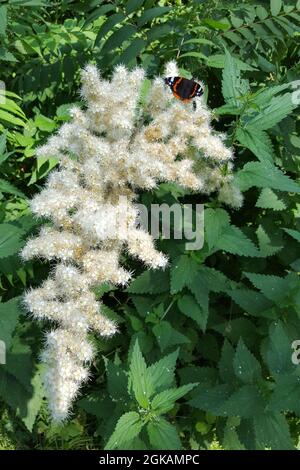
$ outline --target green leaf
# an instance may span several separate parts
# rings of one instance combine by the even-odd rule
[[[119,366],[110,361],[109,361],[106,368],[107,370],[107,389],[110,397],[115,400],[120,400],[124,399],[128,397],[127,388],[128,378],[123,369]]]
[[[270,237],[262,225],[259,225],[258,229],[256,230],[256,234],[258,239],[261,256],[265,257],[270,256],[272,256],[283,248],[283,246],[277,246],[275,242]]]
[[[274,302],[280,302],[285,299],[289,292],[289,281],[287,278],[283,278],[278,276],[270,275],[265,275],[261,274],[251,273],[244,272],[245,275],[257,289],[258,289],[269,299]]]
[[[179,348],[172,353],[164,357],[147,368],[151,377],[155,391],[159,391],[159,390],[167,387],[173,384],[175,378],[175,374],[174,374],[176,366],[176,362],[179,354]]]
[[[233,362],[234,371],[237,378],[246,383],[252,383],[261,377],[261,367],[259,362],[254,356],[248,349],[244,343],[242,339],[240,339],[237,347]]]
[[[280,13],[282,6],[282,0],[270,0],[270,7],[272,16],[276,16]]]
[[[274,157],[273,152],[273,148],[271,140],[266,132],[258,128],[252,129],[246,129],[238,128],[236,133],[236,137],[240,143],[250,150],[260,161],[268,161],[272,162]]]
[[[133,411],[123,414],[118,421],[115,429],[113,433],[109,439],[104,449],[105,450],[122,449],[124,445],[132,441],[136,437],[138,436],[143,426],[143,423],[138,413]]]
[[[290,114],[296,108],[297,104],[293,101],[292,97],[292,93],[287,93],[279,96],[273,97],[269,105],[267,106],[253,117],[250,117],[245,124],[245,128],[250,129],[253,133],[258,128],[264,130],[272,128]]]
[[[145,408],[149,408],[149,397],[153,394],[154,390],[152,379],[143,357],[137,340],[136,340],[131,357],[130,366],[130,374],[132,387],[135,397],[141,407]]]
[[[197,395],[192,398],[188,403],[192,406],[209,412],[216,416],[222,415],[222,408],[224,403],[231,395],[232,388],[227,384],[217,385],[210,388],[207,384],[203,384],[196,388]]]
[[[203,331],[205,331],[207,322],[208,314],[208,309],[203,310],[196,301],[194,297],[190,295],[185,295],[178,300],[178,307],[182,313],[191,318],[198,324]]]
[[[102,25],[96,37],[95,42],[95,47],[99,46],[101,39],[104,38],[107,33],[117,24],[122,22],[125,18],[124,14],[122,13],[116,13],[110,16],[109,16],[105,23]]]
[[[118,29],[109,36],[109,37],[102,48],[101,53],[109,52],[113,50],[117,47],[121,47],[124,41],[128,39],[137,32],[137,30],[135,26],[127,24],[125,24]]]
[[[237,107],[241,106],[239,100],[240,96],[246,93],[249,87],[249,86],[245,80],[241,80],[240,75],[240,71],[238,65],[238,61],[225,49],[225,60],[222,78],[222,93],[224,98],[227,103]]]
[[[160,348],[162,352],[163,351],[168,348],[176,345],[190,343],[190,340],[185,336],[170,325],[170,323],[166,321],[162,321],[153,327],[153,332],[156,338]]]
[[[169,271],[158,271],[146,270],[139,276],[132,281],[130,285],[127,289],[127,292],[133,294],[157,294],[169,291]]]
[[[226,383],[231,382],[235,382],[236,378],[233,367],[233,361],[235,353],[234,349],[231,345],[227,339],[225,339],[223,345],[221,352],[221,356],[218,365],[218,367],[221,379]]]
[[[265,355],[268,366],[272,374],[276,375],[279,374],[284,374],[291,373],[295,369],[295,365],[291,361],[292,351],[291,346],[292,342],[289,337],[286,330],[283,325],[281,321],[272,323],[269,330],[269,338],[266,345],[266,350]]]
[[[183,289],[183,287],[187,285],[196,273],[198,269],[198,263],[194,259],[189,256],[185,255],[181,255],[180,257],[175,260],[173,265],[171,268],[171,294],[178,292]]]
[[[137,19],[137,25],[139,28],[149,22],[153,20],[153,19],[163,15],[172,9],[170,8],[172,7],[162,7],[158,6],[158,7],[151,8],[144,11],[141,16]]]
[[[131,43],[121,54],[118,58],[117,62],[120,63],[128,64],[139,55],[146,46],[147,44],[145,40],[141,38],[134,38]]]
[[[299,417],[300,413],[299,388],[300,378],[298,374],[296,375],[289,374],[287,375],[281,375],[276,378],[276,385],[275,387],[267,408],[269,412],[270,411],[280,412],[288,410],[288,411],[296,413]]]
[[[38,414],[42,405],[44,396],[44,392],[42,380],[42,366],[39,365],[37,371],[33,377],[31,381],[32,389],[31,396],[27,403],[27,414],[22,419],[27,429],[32,433],[34,423],[35,423]]]
[[[254,186],[265,188],[271,188],[282,191],[300,193],[300,186],[281,171],[270,162],[265,161],[263,162],[250,162],[244,165],[243,169],[238,172],[235,180],[242,191],[245,191]]]
[[[6,34],[7,20],[7,7],[5,6],[1,6],[0,9],[0,35],[4,36]]]
[[[259,292],[253,290],[247,289],[236,289],[227,292],[229,296],[233,299],[235,303],[241,307],[245,312],[258,317],[264,316],[263,312],[271,308],[273,304],[266,297]]]
[[[5,193],[12,194],[19,197],[26,199],[26,198],[25,194],[21,191],[19,190],[9,182],[1,178],[0,179],[0,192]]]
[[[147,430],[151,447],[156,450],[181,450],[181,443],[175,426],[172,425],[162,417],[159,417],[157,420],[149,422],[147,426]]]
[[[144,0],[128,0],[125,5],[126,12],[128,15],[134,12],[136,12],[140,9],[144,2]]]
[[[20,297],[14,297],[8,301],[0,304],[0,340],[5,342],[6,350],[8,350],[12,343],[12,335],[14,331],[18,321],[19,317],[22,313],[19,303],[20,303]]]
[[[280,211],[286,209],[286,206],[284,202],[278,198],[278,196],[269,188],[263,188],[258,199],[256,203],[256,207],[267,209],[271,209],[276,211]]]
[[[209,209],[211,208],[205,210],[204,215],[204,223],[207,243],[210,251],[217,245],[218,241],[222,235],[224,228],[230,224],[230,218],[228,213],[223,209]]]
[[[169,411],[173,408],[176,401],[181,398],[188,393],[199,384],[195,383],[190,383],[192,384],[187,384],[177,388],[168,389],[163,391],[156,395],[154,397],[151,404],[151,409],[157,414],[163,414]]]
[[[223,415],[232,416],[239,416],[245,418],[250,418],[256,415],[263,414],[265,406],[263,398],[259,392],[258,388],[253,385],[243,385],[230,396],[230,398],[225,401],[222,409],[223,411]]]
[[[217,248],[233,254],[238,254],[236,255],[255,257],[260,255],[258,250],[252,241],[246,237],[242,231],[238,228],[230,224],[223,233],[217,244]]]
[[[300,242],[300,232],[296,230],[285,228],[283,228],[283,230],[296,240],[299,242]]]
[[[18,252],[21,248],[23,243],[21,239],[23,232],[21,229],[14,225],[9,223],[0,224],[0,258],[9,256]]]
[[[254,417],[254,428],[256,439],[260,449],[265,450],[266,447],[275,450],[293,450],[294,448],[290,435],[289,427],[286,420],[284,416],[278,413],[274,414],[268,413],[263,413]]]

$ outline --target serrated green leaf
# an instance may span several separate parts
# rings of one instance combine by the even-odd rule
[[[171,274],[170,278],[171,284],[171,294],[177,293],[181,290],[190,282],[191,278],[196,274],[199,267],[198,263],[192,258],[186,255],[182,255],[175,260],[171,268]]]
[[[156,392],[173,384],[175,378],[175,374],[174,374],[176,366],[176,362],[178,357],[179,349],[170,354],[164,357],[147,368],[152,379],[153,385]]]
[[[151,405],[151,409],[157,414],[163,414],[171,410],[174,406],[175,402],[191,391],[194,388],[199,384],[195,383],[190,383],[177,388],[169,389],[165,390],[154,396]]]
[[[264,450],[266,447],[275,450],[292,450],[294,447],[290,435],[289,427],[286,420],[284,416],[278,413],[274,414],[268,413],[264,413],[254,417],[254,428],[256,439],[260,449]]]
[[[269,105],[254,116],[245,122],[245,128],[250,129],[252,133],[258,128],[262,130],[266,130],[271,128],[281,121],[290,114],[296,108],[297,104],[293,101],[292,97],[292,93],[285,93],[285,94],[278,96],[273,97]]]
[[[151,376],[147,368],[146,363],[143,357],[137,340],[136,340],[131,357],[130,366],[130,373],[132,388],[136,399],[140,406],[147,408],[149,407],[149,399],[154,391],[154,387]]]
[[[226,383],[235,382],[236,378],[233,367],[233,361],[235,353],[234,349],[228,341],[226,338],[225,340],[222,347],[220,361],[219,359],[218,367],[221,379]]]
[[[250,162],[244,165],[243,169],[238,172],[236,176],[236,181],[241,190],[245,191],[254,186],[258,187],[275,189],[286,192],[291,192],[300,193],[300,186],[272,164],[269,162],[266,161],[262,162]]]
[[[249,87],[249,86],[245,80],[241,80],[240,75],[240,71],[238,65],[238,61],[225,49],[225,59],[223,72],[222,79],[222,93],[224,98],[227,103],[237,107],[241,106],[239,100],[240,96],[246,93]]]
[[[258,199],[256,203],[256,207],[267,209],[271,209],[276,211],[280,211],[286,209],[286,206],[284,202],[278,198],[278,196],[269,188],[263,188]]]
[[[238,379],[245,383],[252,383],[261,377],[261,367],[259,362],[254,356],[248,349],[244,343],[242,339],[240,339],[237,347],[233,362],[234,371]]]
[[[14,185],[7,181],[1,178],[0,179],[0,192],[11,194],[26,199],[26,198],[25,194],[14,186]]]
[[[22,230],[16,226],[10,223],[4,223],[0,225],[0,257],[6,257],[13,254],[17,253],[21,248],[23,243],[21,237],[23,234]]]
[[[6,32],[7,22],[7,7],[5,6],[1,6],[0,9],[0,35],[2,35],[4,36]]]
[[[105,450],[122,449],[124,445],[128,443],[138,436],[143,426],[143,423],[138,413],[133,411],[123,414],[118,421],[115,429],[104,449]]]
[[[165,321],[162,321],[153,327],[153,332],[156,338],[160,348],[162,352],[163,351],[168,348],[176,345],[189,343],[190,341],[188,338],[171,326],[169,322]]]
[[[262,293],[253,290],[247,289],[235,289],[227,292],[229,296],[233,299],[235,303],[241,307],[245,312],[255,316],[264,316],[263,312],[271,308],[273,303],[265,297]]]
[[[175,426],[172,425],[162,417],[159,417],[157,420],[149,422],[147,426],[147,430],[150,443],[152,448],[156,450],[178,450],[182,449],[180,440]]]
[[[284,374],[292,372],[295,368],[295,366],[292,362],[291,358],[292,354],[292,350],[291,345],[292,343],[282,322],[278,321],[271,324],[269,331],[269,337],[267,342],[265,355],[268,366],[271,372],[275,375],[280,374]]]
[[[202,309],[192,295],[185,295],[178,300],[178,307],[182,313],[191,318],[198,324],[203,331],[205,331],[207,322],[208,314],[208,308]]]
[[[204,384],[197,387],[197,395],[192,398],[188,403],[192,406],[209,412],[216,416],[222,415],[222,408],[224,401],[230,397],[232,392],[232,388],[227,384],[217,385],[213,387],[208,386],[207,384]]]
[[[289,282],[287,278],[283,278],[278,276],[271,275],[267,275],[252,273],[245,273],[246,277],[250,280],[253,285],[258,289],[269,299],[274,302],[279,303],[286,298],[289,292]]]
[[[285,228],[283,228],[283,230],[296,240],[299,242],[300,242],[300,232],[296,230]]]
[[[240,143],[250,150],[260,161],[268,161],[272,162],[274,157],[272,142],[267,133],[262,130],[258,128],[252,129],[247,129],[239,128],[236,133],[236,137]]]
[[[222,409],[223,411],[223,415],[232,416],[239,416],[245,418],[249,418],[263,413],[264,411],[265,403],[257,387],[253,385],[247,385],[242,386],[231,395],[230,398],[225,401]]]
[[[107,389],[109,394],[112,399],[117,400],[125,400],[128,396],[127,390],[127,386],[128,378],[123,369],[119,366],[110,361],[109,361],[106,368],[107,370]]]
[[[107,33],[112,30],[113,27],[117,24],[122,22],[125,18],[124,14],[122,13],[115,13],[108,17],[108,18],[104,24],[101,27],[96,37],[95,42],[95,46],[99,46],[100,43],[102,38],[104,38]]]
[[[258,229],[256,230],[256,234],[258,239],[259,247],[261,254],[261,256],[265,257],[272,256],[283,248],[283,246],[276,246],[276,243],[270,237],[262,225],[259,225]]]
[[[169,291],[169,271],[157,271],[147,270],[139,276],[133,280],[127,290],[128,293],[137,294],[157,294]]]

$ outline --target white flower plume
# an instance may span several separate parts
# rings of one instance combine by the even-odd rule
[[[184,103],[175,99],[161,77],[153,80],[146,104],[141,105],[139,100],[144,71],[139,68],[129,72],[123,65],[115,68],[111,81],[102,79],[96,67],[89,64],[82,72],[82,96],[86,108],[74,107],[71,112],[72,120],[66,124],[37,151],[38,156],[49,157],[55,155],[59,160],[59,169],[51,173],[42,192],[31,200],[31,210],[37,217],[47,217],[51,223],[43,227],[37,237],[28,241],[22,252],[24,260],[39,257],[56,262],[56,267],[41,287],[28,291],[25,296],[25,305],[36,319],[46,319],[54,322],[56,328],[47,334],[42,359],[49,365],[44,381],[53,420],[60,421],[68,417],[72,403],[82,384],[89,378],[88,365],[94,354],[87,335],[92,330],[104,337],[109,337],[117,332],[117,326],[101,313],[101,303],[96,300],[92,288],[104,282],[126,286],[133,274],[120,266],[120,255],[125,250],[131,256],[137,257],[149,268],[163,268],[168,264],[167,256],[156,250],[152,236],[137,226],[138,209],[135,205],[136,189],[152,190],[160,181],[171,181],[193,190],[207,193],[220,190],[221,199],[231,204],[241,204],[241,197],[236,188],[232,189],[231,150],[225,146],[222,137],[213,132],[210,123],[211,115],[201,97],[196,99],[197,107],[193,109],[192,103]],[[166,74],[178,74],[176,62],[170,62],[166,68]]]

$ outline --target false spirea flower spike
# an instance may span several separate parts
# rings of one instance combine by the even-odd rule
[[[108,339],[117,332],[117,326],[101,312],[102,306],[93,293],[93,287],[105,282],[123,286],[129,282],[132,275],[119,264],[122,251],[138,258],[149,268],[164,268],[168,261],[164,254],[156,250],[151,235],[135,223],[139,213],[135,205],[136,189],[151,190],[161,181],[175,182],[198,192],[209,192],[219,190],[221,199],[235,205],[241,204],[241,196],[231,183],[232,177],[231,167],[232,153],[223,143],[223,138],[215,134],[210,127],[210,113],[201,98],[197,98],[197,108],[193,109],[192,103],[183,103],[175,99],[161,77],[153,81],[145,103],[141,106],[139,99],[145,72],[140,67],[129,72],[123,65],[115,68],[111,81],[103,80],[95,66],[89,64],[82,72],[82,97],[85,103],[84,111],[76,106],[71,111],[72,119],[68,122],[37,151],[37,156],[59,158],[59,168],[51,173],[43,190],[31,200],[31,209],[35,215],[49,220],[37,237],[29,240],[21,253],[24,260],[39,257],[54,262],[55,267],[46,281],[38,288],[28,291],[25,295],[25,305],[35,318],[51,320],[55,326],[47,333],[42,359],[47,365],[44,382],[52,417],[56,422],[68,418],[72,403],[82,385],[89,377],[89,364],[95,354],[88,337],[90,330]],[[176,63],[172,62],[166,66],[166,76],[178,75]],[[148,125],[143,118],[146,114]]]

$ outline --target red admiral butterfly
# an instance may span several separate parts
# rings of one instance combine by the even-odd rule
[[[203,87],[192,79],[188,79],[181,77],[168,77],[164,79],[165,83],[169,86],[175,97],[176,98],[182,101],[187,102],[197,96],[200,97],[204,92]],[[193,102],[194,108],[196,107],[195,102]]]

